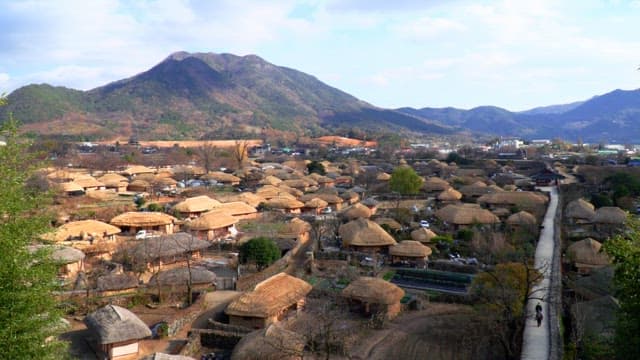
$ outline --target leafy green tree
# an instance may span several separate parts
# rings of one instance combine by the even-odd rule
[[[322,175],[326,175],[326,171],[324,165],[320,162],[315,160],[307,164],[307,169],[309,174],[314,173],[316,173]]]
[[[43,213],[45,202],[43,195],[36,190],[26,188],[25,183],[34,170],[34,157],[28,152],[28,144],[17,135],[17,123],[10,117],[0,128],[0,136],[7,145],[0,146],[0,215],[0,346],[3,359],[58,359],[64,357],[64,343],[57,341],[56,336],[61,327],[61,319],[53,293],[56,289],[57,266],[50,258],[50,252],[45,250],[33,251],[29,246],[46,230],[48,219]]]
[[[412,168],[408,166],[401,166],[394,169],[389,182],[390,190],[398,192],[402,194],[414,194],[418,193],[423,183],[423,179]]]
[[[624,234],[616,235],[604,244],[604,249],[611,258],[615,265],[614,282],[616,296],[620,303],[620,309],[616,321],[616,330],[614,344],[617,359],[640,359],[640,288],[637,284],[640,284],[640,221],[630,217],[627,222],[628,230]]]
[[[273,240],[265,237],[258,237],[251,239],[242,245],[241,244],[239,255],[241,263],[254,263],[260,271],[280,258],[280,250]]]

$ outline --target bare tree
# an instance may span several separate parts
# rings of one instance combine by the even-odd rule
[[[214,161],[218,156],[218,149],[210,142],[208,141],[199,147],[198,146],[196,153],[202,165],[207,173],[208,173],[213,169],[213,165]]]
[[[234,146],[232,154],[234,159],[236,162],[238,169],[243,168],[244,164],[248,157],[249,144],[249,140],[234,140]]]

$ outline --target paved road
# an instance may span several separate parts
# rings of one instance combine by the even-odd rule
[[[534,360],[549,359],[550,351],[550,337],[549,332],[550,326],[548,312],[549,314],[549,302],[532,299],[527,303],[527,311],[529,316],[526,322],[523,338],[523,348],[521,358],[523,360]],[[550,202],[543,223],[544,226],[541,232],[536,250],[535,259],[535,264],[536,268],[543,269],[544,278],[538,286],[534,288],[533,297],[547,299],[549,298],[549,289],[552,259],[554,248],[554,220],[558,203],[557,189],[554,187],[541,187],[540,190],[550,192]],[[543,308],[544,320],[539,328],[533,316],[535,313],[535,306],[540,302]]]

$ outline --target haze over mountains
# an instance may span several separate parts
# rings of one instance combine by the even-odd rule
[[[450,108],[402,108],[394,110],[378,108],[324,83],[312,76],[296,70],[271,64],[255,55],[239,56],[224,54],[179,52],[173,54],[146,72],[87,91],[82,91],[47,85],[29,85],[16,90],[8,96],[9,105],[0,109],[0,119],[6,119],[9,112],[24,123],[26,130],[46,135],[63,135],[77,138],[102,139],[133,135],[148,139],[223,138],[257,135],[264,128],[316,136],[342,129],[358,128],[374,131],[406,131],[445,135],[464,132],[523,137],[528,139],[561,137],[568,140],[634,142],[640,142],[640,90],[627,91],[619,90],[582,102],[538,108],[523,112],[512,112],[498,107],[486,106],[465,110]],[[425,93],[425,105],[430,101]]]

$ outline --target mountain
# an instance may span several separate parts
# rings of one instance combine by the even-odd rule
[[[635,90],[616,90],[582,102],[536,109],[523,112],[511,112],[501,108],[486,106],[466,110],[451,108],[401,108],[396,110],[404,113],[436,121],[444,125],[472,130],[476,132],[504,136],[518,136],[526,139],[541,138],[561,138],[573,141],[579,139],[590,142],[602,141],[615,142],[640,143],[640,89]]]
[[[538,107],[520,112],[518,113],[530,115],[551,114],[559,114],[567,112],[583,104],[586,101],[579,101],[566,104],[554,105]]]
[[[87,91],[81,91],[47,85],[30,85],[16,90],[8,96],[9,105],[0,110],[0,119],[4,119],[9,112],[22,121],[28,131],[44,134],[89,138],[106,138],[135,135],[142,139],[218,138],[223,137],[255,136],[265,128],[280,131],[289,131],[316,136],[332,132],[339,128],[344,129],[359,127],[371,130],[432,132],[438,134],[454,133],[455,129],[410,114],[378,108],[324,83],[312,76],[293,69],[274,65],[254,55],[242,56],[227,54],[177,52],[144,73]]]

